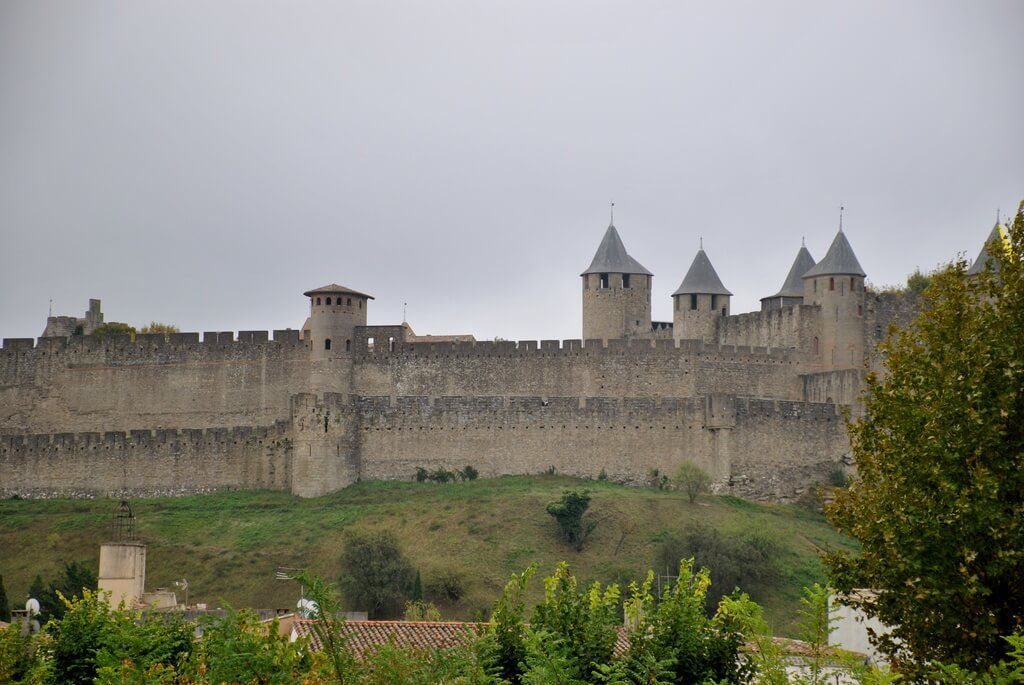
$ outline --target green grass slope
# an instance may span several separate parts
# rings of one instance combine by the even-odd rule
[[[802,587],[825,578],[819,555],[821,550],[849,547],[851,543],[832,529],[822,517],[790,505],[757,504],[728,497],[707,496],[690,505],[683,494],[552,476],[497,478],[445,485],[392,482],[361,483],[325,497],[305,500],[280,492],[238,492],[133,501],[139,537],[148,544],[147,589],[168,585],[184,576],[190,583],[190,600],[265,608],[294,606],[299,590],[294,583],[273,578],[277,566],[308,568],[335,581],[345,530],[390,529],[398,537],[406,554],[421,571],[425,586],[441,572],[455,571],[464,577],[465,595],[457,602],[440,603],[444,618],[473,618],[488,609],[509,575],[536,561],[544,575],[560,560],[567,560],[581,580],[621,581],[641,576],[652,564],[661,539],[699,521],[727,535],[743,535],[753,531],[772,536],[780,546],[774,582],[754,594],[780,634],[791,629]],[[53,579],[62,561],[87,560],[97,569],[99,543],[108,538],[115,500],[24,500],[0,500],[0,567],[12,605],[20,607],[34,574]],[[584,550],[577,553],[560,540],[555,523],[543,507],[567,488],[590,489],[593,498],[589,514],[600,522]],[[531,592],[539,599],[542,584],[535,579]]]

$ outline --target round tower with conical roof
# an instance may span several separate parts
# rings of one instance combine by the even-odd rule
[[[731,292],[726,289],[702,247],[698,251],[679,287],[672,295],[673,301],[673,335],[676,340],[696,339],[709,343],[716,343],[718,339],[719,322],[730,313]]]
[[[801,277],[808,271],[815,266],[815,262],[806,246],[802,245],[788,273],[780,290],[774,294],[760,299],[762,312],[783,309],[781,308],[802,304],[804,296],[804,285]]]
[[[859,368],[865,364],[865,335],[864,317],[866,306],[864,283],[865,274],[841,227],[824,258],[803,275],[804,303],[820,306],[818,333],[809,341],[810,349],[806,350],[810,363],[825,369]]]
[[[610,224],[589,267],[582,274],[582,304],[583,338],[603,340],[651,336],[651,290],[653,274],[628,254],[614,224]]]
[[[367,322],[368,301],[374,297],[337,284],[330,284],[304,293],[310,300],[310,317],[302,332],[314,358],[325,358],[351,351],[353,346],[354,330],[355,326],[365,326]]]

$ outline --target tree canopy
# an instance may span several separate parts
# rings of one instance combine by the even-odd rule
[[[883,375],[868,375],[864,417],[850,425],[851,445],[858,476],[847,490],[840,492],[828,511],[830,521],[862,543],[858,554],[836,553],[827,559],[835,586],[841,591],[870,587],[878,593],[860,595],[852,601],[894,629],[878,643],[902,669],[913,670],[929,661],[943,661],[979,671],[1006,656],[1011,644],[1005,639],[1024,625],[1024,425],[1024,202],[1010,230],[1009,245],[997,240],[987,247],[994,261],[984,273],[970,277],[963,259],[934,274],[922,295],[922,312],[909,328],[891,334],[880,347],[886,363]]]

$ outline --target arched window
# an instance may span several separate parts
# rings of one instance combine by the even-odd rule
[[[324,349],[326,350],[330,350],[331,348],[331,339],[327,338],[324,342]]]
[[[816,357],[819,353],[819,339],[818,337],[814,337],[813,342],[813,353]]]
[[[327,297],[325,303],[328,307],[329,306],[332,304],[332,299],[329,297]]]
[[[346,298],[346,306],[351,306],[351,298]]]
[[[394,351],[394,337],[389,337],[389,351]]]
[[[346,339],[345,344],[345,350],[350,352],[351,348],[351,341],[350,339]]]
[[[317,305],[321,305],[321,298],[317,297],[319,298],[316,298],[316,303]]]

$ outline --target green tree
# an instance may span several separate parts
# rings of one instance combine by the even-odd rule
[[[529,582],[536,569],[536,565],[532,565],[520,574],[512,574],[493,608],[489,628],[482,641],[482,651],[490,655],[490,662],[502,678],[513,683],[519,683],[526,654],[525,640],[527,635],[527,629],[524,618],[525,608],[524,596]]]
[[[422,602],[423,598],[423,589],[421,575],[419,569],[416,570],[411,595],[411,600],[415,602]]]
[[[93,331],[92,335],[102,339],[110,337],[122,337],[126,336],[134,340],[136,333],[136,329],[128,324],[115,322],[109,322],[98,327]]]
[[[81,561],[66,562],[56,580],[51,581],[47,589],[41,591],[37,598],[40,602],[41,623],[47,621],[51,618],[61,618],[68,606],[66,601],[83,596],[83,589],[96,591],[98,585],[96,575],[86,563]],[[33,584],[29,593],[40,590]]]
[[[305,595],[314,602],[311,628],[318,638],[322,647],[322,652],[326,657],[334,680],[339,683],[348,682],[356,667],[355,662],[340,629],[344,619],[341,615],[341,602],[337,591],[317,575],[305,571],[293,578],[305,588]]]
[[[678,466],[674,480],[676,487],[686,493],[690,503],[694,503],[698,495],[707,490],[711,482],[711,478],[709,474],[694,463],[688,461],[684,461]]]
[[[583,517],[589,507],[591,499],[588,491],[579,492],[566,490],[560,499],[547,504],[546,510],[557,522],[561,533],[568,543],[572,545],[577,551],[581,550],[586,540],[597,526],[597,521],[591,520],[584,523]]]
[[[1010,228],[1008,245],[998,240],[987,246],[995,267],[969,278],[962,260],[937,273],[922,295],[922,312],[908,328],[894,333],[880,346],[886,373],[867,376],[864,417],[848,426],[858,476],[848,489],[839,491],[827,514],[837,528],[861,542],[858,553],[834,553],[827,558],[834,586],[843,594],[855,588],[873,588],[878,594],[850,601],[893,628],[891,635],[878,638],[879,646],[901,670],[915,671],[928,662],[943,662],[979,671],[1006,657],[1010,645],[1004,639],[1024,626],[1024,346],[1024,202]]]
[[[142,327],[138,332],[142,334],[147,334],[164,333],[162,334],[176,333],[180,332],[179,328],[175,325],[153,321],[149,325]]]
[[[410,593],[414,577],[414,569],[402,552],[394,535],[388,531],[381,532],[349,533],[341,557],[341,570],[340,587],[343,595],[351,607],[358,609],[366,609],[371,619],[399,615],[404,604]]]
[[[11,622],[11,611],[4,584],[2,575],[0,575],[0,621]]]

